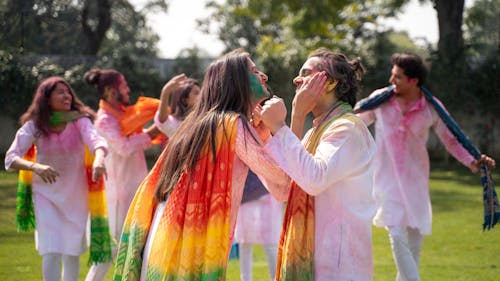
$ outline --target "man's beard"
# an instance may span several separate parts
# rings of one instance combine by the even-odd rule
[[[120,92],[117,97],[117,99],[122,105],[126,106],[130,105],[130,100],[125,100],[124,95],[123,96]]]

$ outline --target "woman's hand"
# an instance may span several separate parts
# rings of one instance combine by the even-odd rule
[[[32,171],[40,177],[41,177],[44,182],[47,183],[51,183],[49,184],[55,183],[57,178],[60,174],[54,169],[51,166],[38,163],[33,163],[31,166]]]
[[[260,117],[262,122],[268,127],[270,131],[273,135],[282,127],[286,125],[285,123],[287,110],[283,100],[276,96],[275,96],[265,102],[260,113]]]
[[[250,122],[258,134],[260,138],[262,141],[266,141],[271,135],[271,133],[269,129],[262,121],[261,113],[262,107],[259,103],[254,109],[251,115]]]

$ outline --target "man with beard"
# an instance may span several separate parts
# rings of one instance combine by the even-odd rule
[[[144,151],[152,145],[152,140],[159,132],[154,124],[140,132],[124,136],[121,121],[125,116],[125,109],[130,103],[129,94],[130,90],[123,74],[113,69],[93,69],[84,74],[84,78],[87,83],[96,87],[100,98],[99,108],[95,122],[95,126],[99,134],[106,139],[109,145],[109,152],[105,164],[108,170],[108,176],[106,180],[106,191],[108,215],[111,234],[119,242],[122,227],[130,204],[138,187],[148,172]],[[86,280],[91,281],[104,280],[111,263],[93,264],[87,275]],[[113,249],[113,254],[116,255],[116,249]]]

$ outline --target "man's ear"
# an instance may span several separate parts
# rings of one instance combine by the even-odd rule
[[[334,90],[338,83],[338,80],[332,79],[334,78],[329,78],[327,81],[327,85],[326,92],[328,93]]]
[[[104,92],[103,97],[107,99],[108,98],[113,95],[115,91],[113,87],[109,86],[107,86],[104,88]]]
[[[417,78],[409,78],[408,81],[413,84],[418,85],[419,79]]]

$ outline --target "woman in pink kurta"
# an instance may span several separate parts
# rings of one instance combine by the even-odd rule
[[[104,172],[104,157],[107,150],[107,145],[104,139],[97,134],[90,119],[85,117],[55,125],[46,124],[42,121],[49,121],[49,114],[55,111],[63,112],[78,111],[84,114],[89,113],[75,95],[66,81],[58,77],[52,77],[43,81],[38,88],[31,107],[21,120],[24,124],[18,131],[14,140],[6,154],[5,166],[8,171],[24,169],[33,171],[32,185],[36,224],[35,238],[37,250],[43,257],[42,263],[44,280],[60,280],[60,264],[62,259],[63,269],[63,280],[78,280],[79,257],[86,249],[86,226],[89,214],[88,203],[88,185],[86,172],[84,164],[84,145],[88,146],[90,150],[96,152],[96,156],[93,167],[96,179]],[[22,158],[34,143],[37,149],[36,164],[22,159]]]

